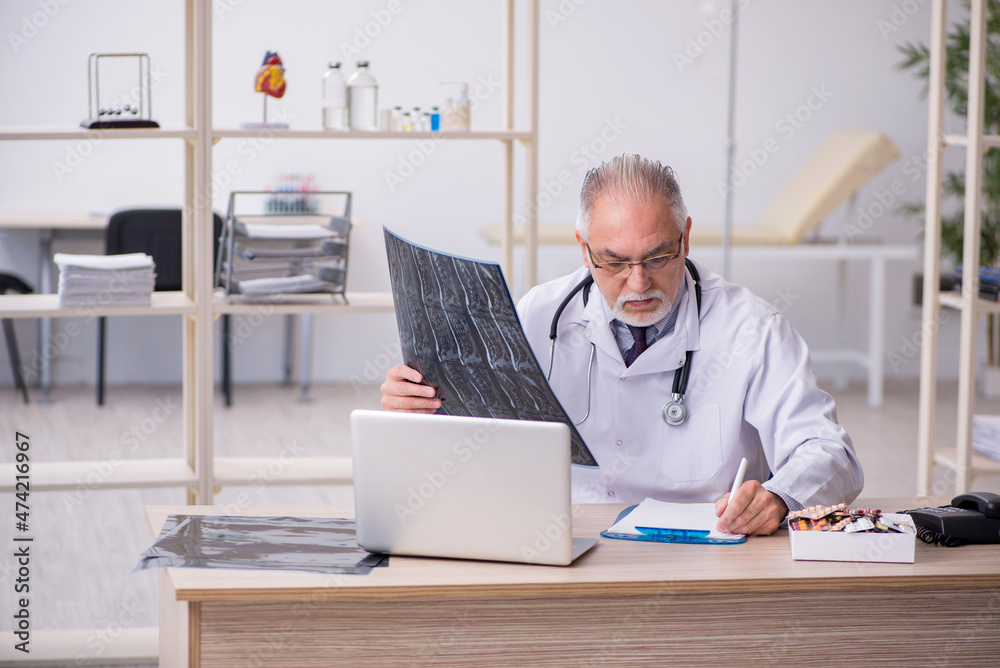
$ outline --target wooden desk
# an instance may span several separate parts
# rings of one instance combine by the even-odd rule
[[[658,544],[604,539],[570,568],[467,561],[392,557],[389,566],[364,575],[327,575],[210,569],[161,569],[160,668],[171,666],[363,666],[774,665],[926,665],[938,659],[951,665],[995,665],[1000,652],[1000,546],[931,547],[918,542],[916,564],[889,564],[791,561],[786,531],[733,546]],[[622,505],[576,507],[575,535],[594,536],[612,523]],[[351,508],[246,508],[244,514],[351,517]],[[151,507],[146,512],[155,534],[169,513],[221,514],[220,507]],[[911,500],[879,501],[881,508],[897,510],[917,505]]]

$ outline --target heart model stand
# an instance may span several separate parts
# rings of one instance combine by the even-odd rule
[[[277,52],[268,51],[265,55],[262,63],[255,76],[255,90],[263,94],[263,122],[245,122],[240,125],[244,128],[255,129],[269,128],[276,129],[287,129],[290,124],[281,122],[268,122],[267,103],[269,97],[282,98],[286,90],[287,83],[284,77],[284,70],[283,63]]]

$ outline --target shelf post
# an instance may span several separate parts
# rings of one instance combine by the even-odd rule
[[[194,316],[185,319],[185,375],[194,382],[184,384],[193,387],[186,409],[194,421],[185,425],[188,453],[197,475],[197,503],[212,504],[214,491],[214,458],[212,413],[214,404],[213,311],[214,274],[213,269],[213,205],[211,194],[212,144],[211,137],[212,117],[211,76],[212,3],[207,0],[188,0],[189,11],[194,13],[192,55],[197,66],[191,74],[194,107],[190,111],[196,136],[189,158],[193,163],[193,183],[187,183],[186,201],[190,206],[192,224],[184,229],[194,241],[186,243],[188,266],[187,271],[193,273],[193,286],[189,283],[185,288],[197,303]]]
[[[526,144],[526,159],[525,264],[525,279],[524,292],[528,291],[537,284],[538,243],[538,145],[539,43],[539,0],[529,0],[528,5],[527,57],[528,67],[527,105],[528,109],[528,126],[532,137]]]
[[[982,191],[983,140],[986,39],[986,0],[972,0],[970,22],[966,160],[965,179],[962,310],[961,321],[958,420],[955,468],[956,477],[955,494],[963,494],[969,489],[970,471],[972,417],[975,399],[976,327],[978,319],[977,306],[979,287],[980,242]]]
[[[943,140],[943,115],[944,99],[946,0],[934,0],[932,7],[928,86],[928,131],[927,138],[928,154],[926,182],[922,321],[923,343],[921,349],[921,361],[918,432],[917,494],[922,497],[929,496],[934,453],[933,441],[936,394],[937,338],[940,307],[939,303],[941,236],[940,205],[942,172],[941,155],[945,147]]]
[[[503,107],[502,130],[514,130],[514,96],[515,74],[514,49],[515,45],[515,15],[514,0],[504,0],[503,15],[502,53],[503,89]],[[504,181],[502,214],[501,265],[509,287],[513,277],[513,227],[514,205],[513,172],[513,140],[507,139],[502,141],[503,149],[503,175]]]

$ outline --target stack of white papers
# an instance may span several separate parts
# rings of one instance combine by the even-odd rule
[[[716,531],[718,519],[715,514],[715,507],[713,503],[675,503],[659,501],[647,498],[607,531],[612,534],[621,534],[625,536],[640,536],[645,534],[636,527],[661,529],[665,531],[684,532],[694,532],[698,537],[717,542],[742,542],[746,537],[742,534],[725,533]]]
[[[155,266],[152,258],[144,253],[113,255],[86,255],[57,253],[53,258],[60,271],[58,289],[60,306],[125,306],[148,305],[155,285]]]
[[[258,223],[247,223],[238,220],[236,224],[237,231],[241,234],[255,239],[275,239],[314,240],[337,236],[337,233],[329,228],[319,224],[280,224]]]
[[[330,292],[333,286],[330,282],[322,280],[310,274],[302,274],[291,276],[253,279],[238,281],[236,286],[239,292],[250,297],[261,297],[274,294],[313,293],[320,292]]]
[[[973,415],[972,440],[972,447],[975,452],[993,459],[1000,460],[1000,415]]]

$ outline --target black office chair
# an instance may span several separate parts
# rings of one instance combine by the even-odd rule
[[[12,318],[2,318],[2,325],[12,371],[15,387],[21,391],[24,403],[29,404],[29,396],[23,373],[13,322]],[[11,292],[19,294],[31,294],[34,290],[20,278],[14,275],[6,273],[0,273],[0,294]]]
[[[156,273],[154,291],[178,291],[182,289],[183,264],[182,257],[182,211],[178,209],[136,209],[117,212],[109,220],[106,235],[106,255],[142,252],[148,254],[153,258]],[[98,405],[103,405],[105,384],[106,317],[99,317],[98,329],[97,383],[96,392]],[[216,248],[221,234],[223,220],[217,215],[213,215],[213,237]]]

